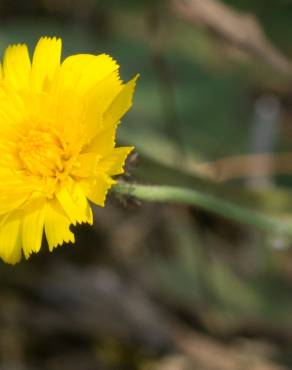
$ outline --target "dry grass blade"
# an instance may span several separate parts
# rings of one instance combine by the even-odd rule
[[[246,155],[224,158],[210,162],[191,165],[193,171],[198,175],[206,177],[215,181],[222,182],[241,178],[260,177],[269,177],[277,175],[292,175],[292,153],[283,153],[281,154],[256,154]]]
[[[178,16],[197,25],[199,25],[208,29],[234,46],[243,50],[261,59],[279,72],[292,75],[292,65],[290,61],[269,42],[257,20],[253,15],[239,12],[224,4],[217,0],[171,0],[171,4],[173,9]]]

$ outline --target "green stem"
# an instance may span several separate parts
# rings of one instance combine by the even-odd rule
[[[257,210],[249,209],[231,202],[212,195],[195,190],[171,186],[142,185],[136,184],[120,183],[114,186],[113,191],[119,194],[133,197],[144,201],[157,202],[162,202],[182,204],[199,207],[200,208],[222,216],[228,219],[237,221],[269,231],[283,232],[292,235],[292,222],[284,221],[280,217],[269,215]]]

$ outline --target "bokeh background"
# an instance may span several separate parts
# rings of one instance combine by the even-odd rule
[[[41,253],[13,267],[0,263],[0,370],[283,370],[292,369],[292,260],[291,235],[273,229],[265,231],[196,207],[147,203],[110,194],[106,209],[95,209],[95,227],[80,226],[76,228],[77,242],[49,253],[45,245]],[[26,42],[32,50],[40,35],[58,36],[63,38],[63,56],[78,53],[108,53],[120,62],[122,79],[127,80],[140,72],[134,106],[119,129],[119,143],[135,145],[137,155],[130,158],[126,180],[149,184],[169,184],[193,188],[235,202],[248,210],[255,209],[263,214],[291,220],[292,203],[291,182],[292,162],[292,0],[286,0],[107,0],[0,0],[0,50],[11,43]]]

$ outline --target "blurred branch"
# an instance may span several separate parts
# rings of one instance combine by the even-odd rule
[[[229,201],[203,191],[172,186],[156,186],[121,183],[119,183],[112,189],[119,194],[129,196],[145,201],[156,202],[164,202],[182,204],[198,207],[222,216],[233,221],[237,221],[260,228],[267,231],[282,232],[292,235],[292,223],[279,217],[238,205]]]
[[[183,19],[200,26],[208,29],[221,38],[225,40],[234,46],[243,50],[261,59],[278,71],[282,73],[292,75],[292,65],[290,61],[269,42],[257,20],[252,14],[248,14],[237,11],[217,0],[171,0],[171,5],[176,14]]]
[[[238,156],[220,159],[210,162],[199,164],[192,164],[191,169],[197,174],[216,181],[227,181],[241,178],[256,177],[267,177],[277,175],[283,175],[292,174],[292,153],[277,154],[279,155],[271,154],[255,154]]]

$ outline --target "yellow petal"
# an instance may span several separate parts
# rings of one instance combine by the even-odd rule
[[[105,128],[100,132],[96,136],[90,143],[88,146],[88,150],[94,152],[98,153],[102,158],[110,153],[111,153],[115,145],[115,140],[117,127],[119,122],[115,122],[115,123],[110,125]]]
[[[134,148],[135,147],[121,147],[117,148],[113,148],[115,149],[108,155],[100,160],[98,164],[99,170],[106,173],[111,176],[118,175],[124,173],[124,167],[125,161],[129,154]]]
[[[45,218],[45,229],[46,237],[48,242],[49,250],[52,251],[56,247],[64,242],[68,243],[70,242],[74,243],[75,241],[74,235],[70,229],[70,221],[58,202],[54,198],[46,203]]]
[[[115,123],[119,121],[122,117],[130,108],[132,104],[132,99],[136,84],[137,78],[138,80],[139,75],[138,75],[126,84],[125,84],[120,92],[113,101],[107,110],[104,115],[104,123],[105,127],[110,126]]]
[[[13,199],[11,198],[7,199],[9,198],[0,197],[0,215],[3,215],[14,210],[20,206],[24,201],[24,198],[22,197],[19,198],[13,194]]]
[[[25,209],[23,222],[22,229],[22,242],[25,258],[29,258],[30,254],[34,252],[36,253],[40,250],[42,241],[42,237],[44,229],[45,205],[45,200],[41,199],[36,201]]]
[[[1,103],[0,108],[0,125],[1,129],[14,126],[15,130],[23,120],[24,114],[26,109],[23,99],[16,90],[8,90],[4,93],[0,95],[0,99]]]
[[[100,158],[100,155],[99,155],[95,153],[83,153],[78,156],[78,159],[72,169],[71,172],[72,175],[78,177],[83,178],[90,177],[94,177],[96,173],[97,169],[97,165]]]
[[[14,264],[20,261],[21,257],[21,214],[18,212],[14,212],[6,216],[2,217],[0,224],[0,256],[5,262],[9,263]]]
[[[28,89],[30,82],[31,64],[29,55],[28,50],[26,45],[10,45],[6,50],[4,55],[3,66],[3,70],[4,80],[6,84],[18,90]]]
[[[38,42],[35,49],[33,57],[31,78],[32,86],[35,90],[40,91],[47,88],[49,83],[55,75],[57,70],[60,65],[61,53],[61,39],[54,38],[42,37]]]
[[[109,107],[112,102],[122,89],[122,83],[119,77],[117,72],[113,72],[107,76],[97,84],[88,92],[84,98],[85,102],[85,105],[83,117],[86,128],[86,132],[87,140],[89,141],[97,135],[102,129],[102,118],[104,114]]]
[[[108,190],[117,182],[104,174],[100,173],[94,180],[85,180],[81,182],[80,183],[81,186],[88,199],[97,205],[102,206],[102,208],[105,204],[106,196],[108,192]]]
[[[75,226],[77,222],[78,223],[87,223],[92,224],[93,221],[92,212],[85,195],[83,191],[77,183],[73,183],[68,185],[68,187],[62,186],[60,190],[56,193],[56,197],[64,211],[70,220]]]
[[[30,177],[25,175],[16,169],[12,170],[11,168],[7,169],[0,167],[0,214],[6,213],[11,211],[15,208],[22,208],[32,193],[40,191],[41,183],[39,178],[34,177]]]
[[[0,215],[10,212],[19,207],[24,203],[27,198],[27,194],[20,193],[20,195],[17,191],[13,193],[13,198],[11,195],[10,190],[12,190],[7,188],[7,189],[3,191],[0,185],[0,191],[2,191],[2,194],[0,194]]]
[[[78,54],[66,58],[62,64],[61,73],[65,79],[63,82],[63,89],[69,86],[77,91],[79,95],[83,95],[108,75],[115,71],[119,68],[118,64],[109,56],[105,54],[102,54],[97,56],[86,54]]]

